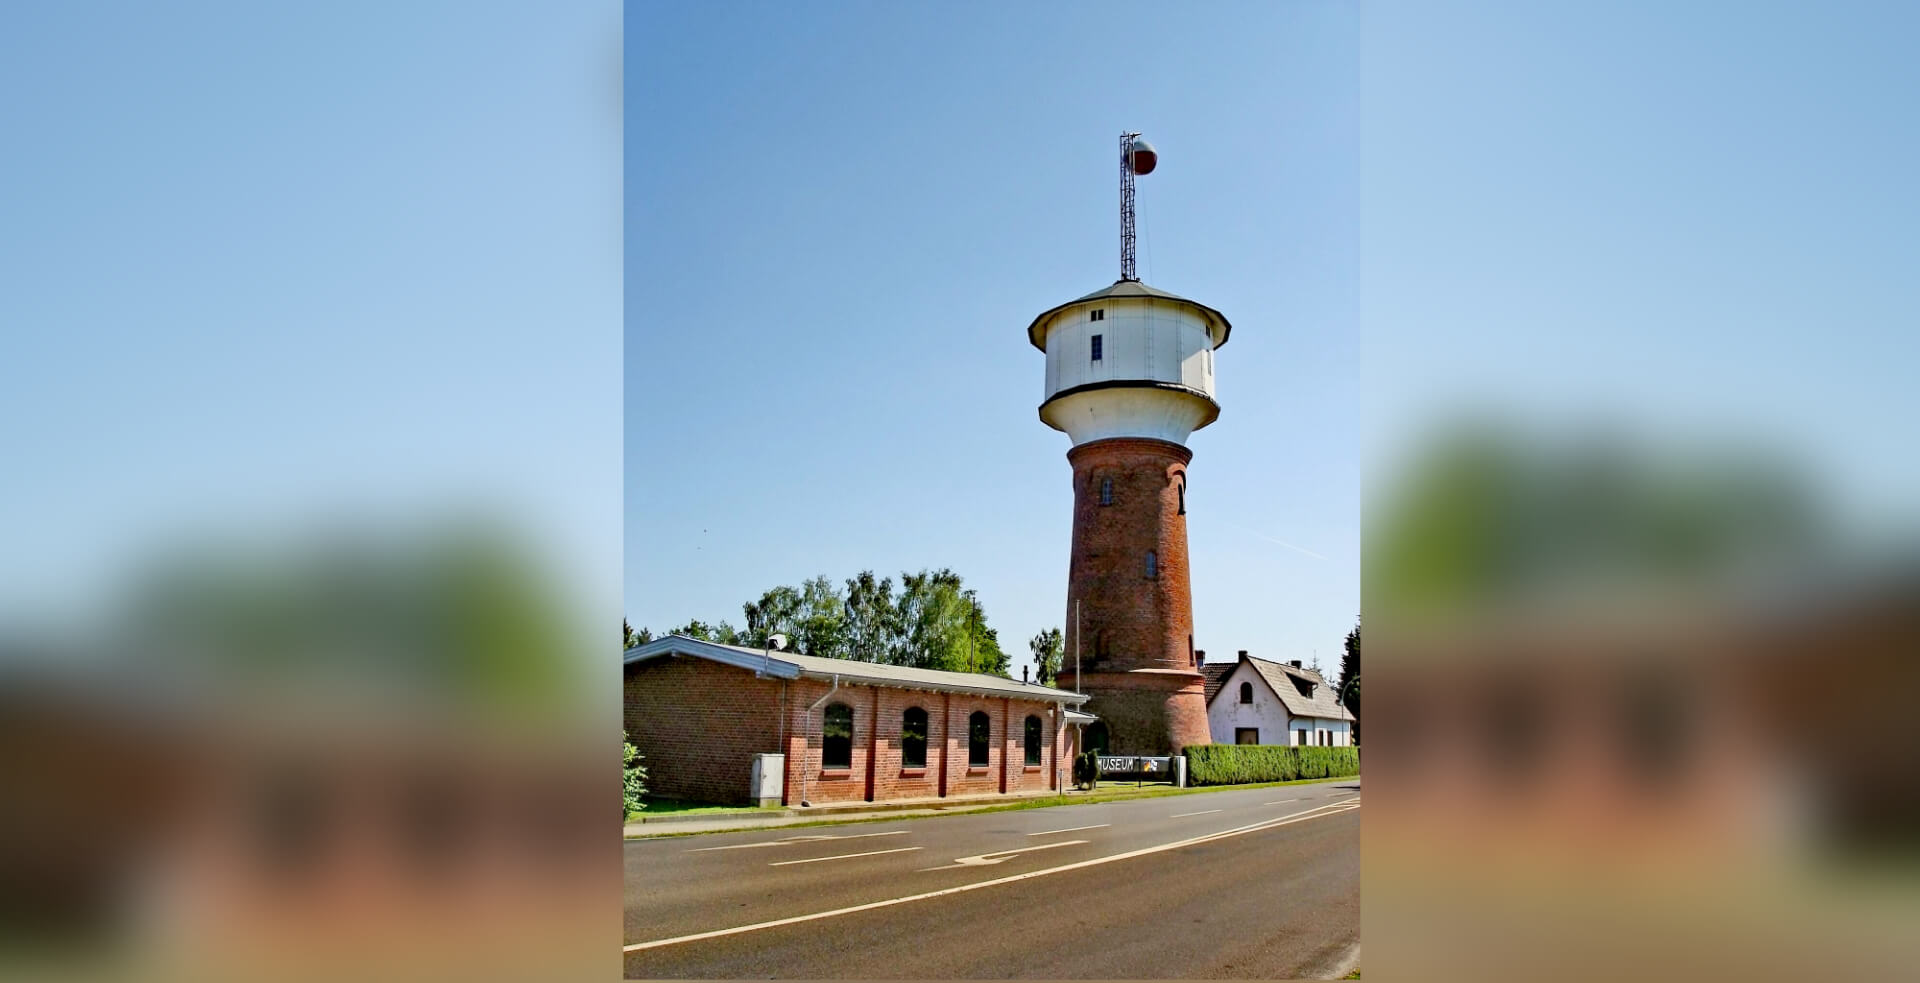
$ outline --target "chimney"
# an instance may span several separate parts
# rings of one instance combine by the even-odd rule
[[[1022,670],[1022,681],[1023,685],[1028,683],[1028,677],[1029,667],[1023,665]]]
[[[1249,654],[1247,650],[1238,650],[1238,656],[1241,660],[1247,658]]]
[[[1205,650],[1196,650],[1195,655],[1196,661],[1200,663],[1205,663]]]
[[[1294,668],[1298,669],[1302,668],[1302,660],[1291,660],[1290,665]]]

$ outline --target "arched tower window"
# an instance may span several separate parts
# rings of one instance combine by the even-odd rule
[[[1157,551],[1153,550],[1148,550],[1146,556],[1146,575],[1149,579],[1157,578],[1158,573],[1157,556]]]
[[[1100,481],[1099,505],[1104,506],[1108,506],[1112,504],[1112,479],[1109,477],[1103,477]]]
[[[1242,682],[1239,687],[1239,702],[1242,704],[1251,704],[1253,701],[1253,689],[1250,682]]]
[[[847,704],[835,702],[826,707],[823,724],[822,768],[851,768],[851,752],[853,744],[853,711]]]
[[[1185,502],[1185,493],[1187,481],[1185,471],[1176,472],[1176,485],[1178,497],[1178,514],[1182,515],[1186,514],[1187,510]]]

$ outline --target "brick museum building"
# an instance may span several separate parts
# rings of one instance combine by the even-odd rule
[[[930,670],[737,647],[671,634],[626,651],[623,661],[624,721],[628,737],[643,753],[650,795],[709,802],[795,805],[900,799],[1027,794],[1059,790],[1068,779],[1079,724],[1092,719],[1070,708],[1087,700],[1082,694],[991,675]]]

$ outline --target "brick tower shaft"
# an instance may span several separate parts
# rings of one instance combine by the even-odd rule
[[[1180,444],[1151,438],[1119,437],[1084,443],[1070,450],[1075,500],[1062,685],[1093,696],[1085,709],[1101,718],[1113,753],[1176,755],[1185,745],[1209,743],[1202,677],[1193,660],[1191,593],[1185,515],[1186,470],[1192,452]],[[1082,673],[1076,677],[1071,662],[1078,645]]]

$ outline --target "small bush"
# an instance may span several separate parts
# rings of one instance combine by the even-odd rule
[[[1090,751],[1080,754],[1073,762],[1073,779],[1076,787],[1085,790],[1091,790],[1097,787],[1100,776],[1100,769],[1097,752]]]
[[[1359,775],[1359,751],[1354,747],[1235,745],[1197,745],[1186,748],[1189,786],[1242,784],[1303,779],[1348,777]]]
[[[643,798],[645,791],[645,768],[639,763],[643,757],[638,750],[630,741],[626,741],[623,732],[623,821],[627,816],[645,809]]]

